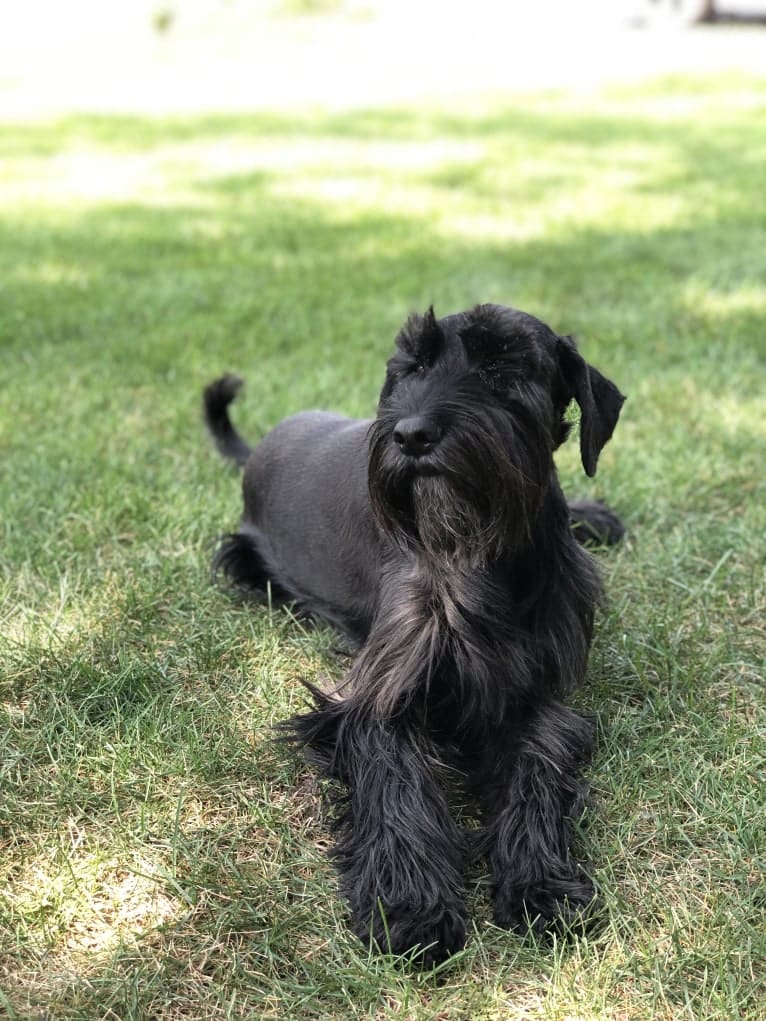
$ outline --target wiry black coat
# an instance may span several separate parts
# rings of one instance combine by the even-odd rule
[[[583,806],[579,771],[590,755],[591,727],[559,700],[585,673],[600,582],[593,561],[577,540],[572,523],[611,542],[622,532],[619,522],[603,505],[567,505],[556,478],[552,454],[570,431],[563,414],[573,398],[582,410],[580,437],[584,470],[593,475],[600,451],[614,429],[623,399],[616,387],[582,359],[570,338],[559,337],[532,316],[500,306],[487,305],[437,321],[432,313],[410,319],[397,339],[374,422],[357,422],[319,412],[303,413],[283,422],[251,452],[232,428],[226,409],[239,383],[227,376],[206,390],[207,421],[223,453],[245,464],[245,512],[238,532],[225,538],[214,563],[238,583],[327,618],[359,644],[358,656],[336,692],[314,692],[315,709],[288,724],[322,770],[344,783],[347,796],[334,856],[356,933],[398,953],[421,947],[421,961],[434,962],[462,945],[464,938],[463,871],[469,847],[448,806],[447,789],[458,776],[483,816],[479,845],[491,868],[496,922],[506,927],[543,929],[589,905],[594,888],[571,855],[572,826]]]

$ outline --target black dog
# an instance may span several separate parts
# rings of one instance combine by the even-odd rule
[[[597,536],[610,543],[623,533],[618,519],[602,504],[567,505],[557,480],[552,454],[570,432],[564,414],[572,398],[581,408],[580,443],[584,471],[593,476],[601,449],[613,433],[624,398],[615,385],[584,361],[570,337],[559,337],[538,319],[510,308],[484,304],[458,315],[411,317],[397,338],[374,421],[353,420],[320,411],[300,413],[282,422],[252,451],[231,426],[227,409],[241,381],[228,375],[205,390],[206,420],[221,452],[244,466],[244,515],[238,532],[225,537],[213,563],[236,583],[328,620],[361,647],[347,677],[333,694],[313,690],[316,708],[287,725],[327,774],[341,781],[348,791],[334,855],[356,934],[398,954],[420,946],[422,963],[431,964],[461,947],[465,939],[463,874],[469,842],[449,811],[447,790],[459,785],[482,817],[477,843],[491,870],[495,921],[505,928],[539,931],[580,918],[595,896],[593,886],[571,854],[572,833],[584,800],[578,773],[591,754],[591,725],[559,699],[584,678],[600,585],[595,565],[576,539]]]

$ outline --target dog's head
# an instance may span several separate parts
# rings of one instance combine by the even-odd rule
[[[615,385],[584,361],[570,337],[560,337],[533,316],[504,306],[480,305],[470,311],[437,320],[431,308],[424,316],[411,316],[396,338],[397,351],[389,361],[376,419],[370,430],[369,488],[373,507],[381,526],[402,545],[419,546],[437,560],[483,562],[524,544],[539,513],[553,473],[553,453],[570,431],[564,415],[573,398],[581,408],[580,443],[584,471],[592,477],[601,450],[612,434],[624,399]]]

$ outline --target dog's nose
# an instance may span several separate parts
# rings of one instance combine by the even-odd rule
[[[393,434],[394,441],[400,448],[404,454],[415,457],[420,457],[430,452],[440,440],[443,431],[438,425],[421,416],[416,416],[400,420],[395,427]]]

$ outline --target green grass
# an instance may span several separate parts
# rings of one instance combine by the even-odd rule
[[[603,93],[584,106],[555,93],[463,110],[380,111],[323,117],[229,116],[168,120],[77,117],[33,126],[6,125],[0,135],[1,572],[0,577],[0,1015],[18,1019],[387,1018],[445,1021],[762,1018],[766,969],[766,717],[764,691],[764,355],[766,351],[766,93],[756,80],[674,80]],[[622,421],[592,484],[581,475],[574,442],[559,459],[568,492],[604,496],[625,516],[631,538],[603,558],[609,593],[579,704],[599,717],[599,751],[590,772],[594,804],[582,845],[604,897],[604,927],[588,939],[542,948],[491,926],[482,873],[472,876],[472,929],[466,950],[437,976],[419,975],[368,954],[347,932],[326,852],[328,833],[321,783],[289,751],[270,742],[271,725],[305,704],[299,678],[338,678],[343,668],[327,630],[308,631],[284,614],[254,608],[210,583],[207,564],[215,536],[237,522],[239,479],[214,455],[200,422],[200,388],[225,369],[240,371],[249,381],[236,418],[252,439],[293,410],[320,405],[353,414],[372,414],[394,332],[408,311],[434,303],[439,314],[489,299],[514,304],[579,337],[583,352],[629,394]]]

